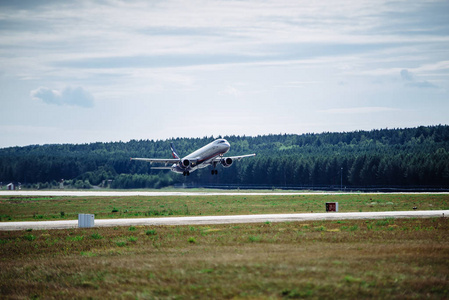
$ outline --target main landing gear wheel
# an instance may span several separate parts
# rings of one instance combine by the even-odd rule
[[[211,175],[217,175],[218,174],[218,170],[211,170]]]
[[[183,174],[183,176],[189,176],[190,174],[190,172],[188,171],[184,171]]]

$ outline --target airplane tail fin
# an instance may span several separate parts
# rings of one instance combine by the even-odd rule
[[[171,150],[172,152],[173,158],[177,159],[181,159],[176,150],[173,144],[174,143],[170,143]]]

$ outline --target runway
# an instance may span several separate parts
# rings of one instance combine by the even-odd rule
[[[230,196],[249,196],[272,195],[337,195],[362,194],[359,192],[285,192],[273,192],[269,191],[253,192],[236,191],[216,192],[192,192],[183,190],[182,192],[164,191],[31,191],[18,190],[14,191],[0,191],[0,196],[26,196],[71,197],[115,197],[138,196],[215,196],[219,195]],[[396,193],[361,193],[364,194],[449,194],[449,192],[434,192],[430,193],[416,192],[400,192]]]
[[[165,191],[97,191],[20,191],[0,191],[0,196],[57,196],[62,197],[66,196],[75,197],[90,197],[94,196],[107,197],[116,197],[139,196],[200,196],[233,195],[237,196],[246,195],[301,195],[318,194],[316,193],[306,193],[284,192],[208,192],[194,192],[182,190],[181,192]],[[334,193],[318,193],[321,194],[336,194]]]
[[[449,214],[449,210],[433,210],[429,211],[401,211],[379,212],[359,212],[337,213],[315,213],[293,214],[281,214],[247,215],[213,216],[183,217],[144,218],[124,219],[103,219],[95,220],[95,227],[134,226],[184,225],[199,225],[222,224],[256,223],[271,222],[288,222],[327,220],[368,219],[401,218],[418,218],[447,217]],[[36,230],[61,229],[78,228],[78,220],[68,220],[66,221],[48,221],[26,222],[0,222],[0,231],[23,230],[31,229]]]

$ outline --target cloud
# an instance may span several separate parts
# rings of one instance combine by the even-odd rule
[[[67,87],[60,91],[56,90],[52,90],[46,87],[39,87],[39,88],[30,92],[31,97],[35,100],[40,100],[48,104],[60,105],[64,105],[86,107],[94,107],[94,99],[92,95],[87,91],[80,87],[73,88]]]
[[[350,108],[338,108],[323,110],[319,111],[322,112],[332,114],[364,114],[377,113],[384,112],[395,111],[398,109],[387,107],[354,107]]]
[[[227,86],[225,89],[219,92],[220,95],[230,95],[236,97],[240,96],[242,94],[241,91],[232,86]]]
[[[402,80],[404,81],[406,86],[420,88],[437,88],[439,87],[427,81],[421,81],[417,80],[413,74],[407,70],[405,69],[404,69],[400,72]]]
[[[403,69],[402,71],[401,69],[400,75],[401,73],[401,78],[405,81],[414,81],[414,79],[412,73],[405,69]]]

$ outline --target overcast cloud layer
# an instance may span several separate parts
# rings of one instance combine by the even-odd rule
[[[164,139],[174,137],[200,137],[205,136],[364,130],[449,123],[449,1],[239,1],[74,1],[0,1],[0,147],[20,145],[55,143],[78,143],[140,139]]]

